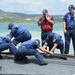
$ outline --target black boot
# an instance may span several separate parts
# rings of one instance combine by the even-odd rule
[[[3,58],[1,54],[0,55],[0,59],[2,59]]]
[[[67,59],[66,57],[60,57],[60,59],[64,60],[68,60]]]
[[[29,63],[29,59],[25,56],[24,55],[23,60],[25,63]]]
[[[24,60],[16,55],[15,56],[14,61],[21,61]]]
[[[39,65],[41,66],[49,64],[43,60],[44,61],[41,61]]]

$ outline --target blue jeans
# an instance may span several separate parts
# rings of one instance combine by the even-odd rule
[[[49,34],[49,33],[53,31],[47,31],[49,32],[43,31],[42,30],[41,35],[42,45],[43,47],[44,43],[43,41],[45,41],[45,40]]]
[[[69,52],[70,42],[71,38],[72,40],[74,51],[74,56],[75,54],[75,28],[71,30],[67,30],[67,32],[65,34],[65,54],[68,54]]]
[[[30,31],[26,31],[16,37],[15,38],[14,40],[13,38],[13,42],[15,46],[19,43],[21,42],[21,43],[25,41],[30,40],[32,37],[30,33],[28,32]]]
[[[15,46],[13,44],[9,43],[2,43],[4,44],[0,44],[0,51],[4,51],[4,50],[8,49],[15,55],[16,54],[16,50],[17,50]]]
[[[24,46],[20,46],[16,52],[17,56],[21,57],[22,55],[22,57],[28,55],[33,55],[40,61],[42,61],[44,57],[35,49],[31,49]]]

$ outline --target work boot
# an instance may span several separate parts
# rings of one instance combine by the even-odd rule
[[[22,57],[24,62],[27,63],[29,62],[29,59],[25,56],[23,57]]]
[[[43,61],[40,62],[40,66],[47,65],[48,63],[43,60]]]
[[[0,59],[2,59],[3,58],[1,54],[0,55]]]
[[[23,59],[17,56],[15,56],[14,61],[22,61]]]

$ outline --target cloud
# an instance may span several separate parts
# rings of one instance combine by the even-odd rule
[[[60,2],[70,4],[75,4],[75,0],[59,0]]]
[[[14,12],[15,11],[22,12],[20,11],[24,12],[27,11],[31,12],[34,11],[32,12],[38,11],[39,13],[38,9],[41,9],[44,5],[45,7],[45,1],[43,2],[44,1],[32,0],[15,0],[17,1],[13,0],[4,0],[0,2],[0,5],[5,11],[7,7],[8,10],[6,11],[10,11],[9,10]]]
[[[16,12],[30,14],[38,14],[42,13],[43,8],[44,9],[48,9],[49,13],[54,14],[61,14],[65,12],[66,10],[67,12],[67,9],[68,5],[73,4],[74,4],[75,6],[74,2],[75,4],[75,1],[73,0],[1,0],[0,3],[0,8],[5,11],[10,12]]]

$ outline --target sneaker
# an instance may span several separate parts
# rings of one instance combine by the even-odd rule
[[[66,60],[68,59],[65,57],[60,57],[61,59]]]
[[[41,61],[40,64],[40,66],[45,65],[49,64],[48,63],[44,61]]]
[[[1,54],[0,57],[1,60],[3,58]]]

